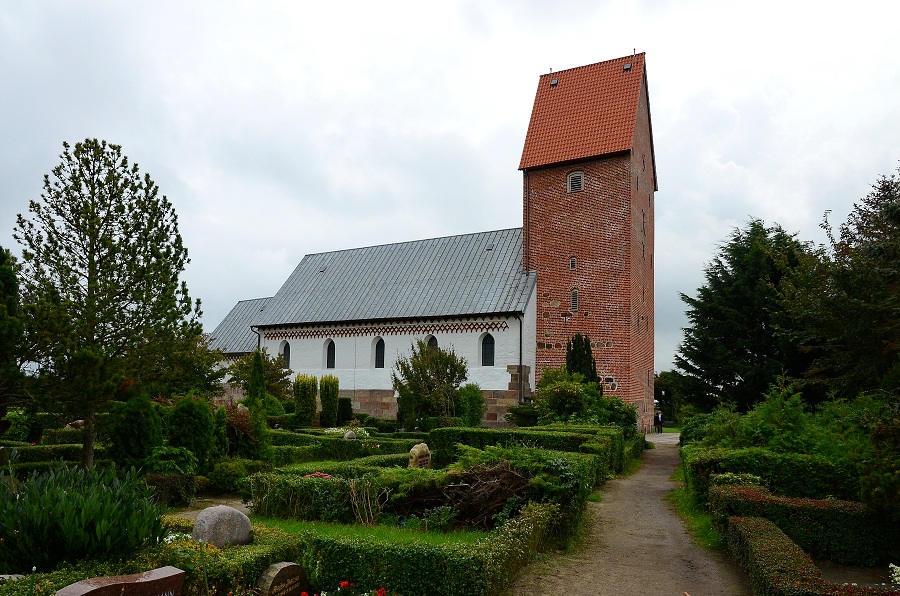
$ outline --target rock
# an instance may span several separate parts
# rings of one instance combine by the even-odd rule
[[[194,540],[206,542],[220,548],[232,544],[244,545],[252,543],[252,531],[250,519],[243,513],[235,508],[224,505],[219,505],[203,509],[197,516],[192,534]]]

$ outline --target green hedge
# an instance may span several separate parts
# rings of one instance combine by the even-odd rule
[[[22,464],[44,462],[50,462],[58,460],[62,460],[68,462],[81,462],[82,448],[84,447],[80,444],[65,444],[61,445],[29,445],[16,448],[18,453],[16,464]],[[94,450],[94,455],[95,459],[102,459],[106,454],[106,447],[100,444],[96,444]]]
[[[706,504],[710,475],[720,473],[747,473],[760,476],[774,494],[818,499],[833,498],[855,501],[859,496],[859,469],[850,461],[835,461],[824,456],[806,454],[778,453],[761,448],[730,449],[718,448],[706,448],[689,445],[681,448],[681,456],[687,487],[698,502]]]
[[[399,439],[379,436],[347,440],[339,436],[305,432],[295,432],[280,430],[270,430],[269,435],[273,450],[273,462],[277,465],[322,460],[351,460],[372,455],[395,454],[408,454],[411,448],[421,441],[415,438],[405,438]]]
[[[66,428],[61,429],[45,429],[42,435],[41,443],[45,445],[78,444],[82,443],[84,434],[82,429]]]
[[[762,517],[772,522],[811,556],[843,564],[868,566],[900,560],[900,527],[888,524],[877,516],[862,503],[836,500],[821,500],[772,496],[765,488],[745,486],[712,486],[709,491],[709,508],[717,527],[724,533],[728,519],[733,516]]]
[[[588,453],[604,457],[607,467],[614,471],[622,471],[622,429],[601,427],[578,427],[588,429],[587,432],[559,428],[497,429],[458,427],[434,429],[429,434],[427,442],[432,452],[432,462],[434,467],[442,467],[455,460],[457,443],[481,449],[490,446],[522,446],[577,453]]]
[[[387,587],[389,592],[407,595],[426,594],[437,596],[482,596],[503,594],[520,568],[533,559],[536,554],[551,544],[549,536],[553,534],[557,511],[551,504],[533,504],[524,508],[519,516],[510,520],[484,539],[474,544],[456,544],[434,545],[421,542],[400,543],[383,541],[374,538],[346,537],[325,537],[312,530],[298,534],[303,551],[297,562],[306,568],[314,588],[329,589],[346,580],[365,590]]]
[[[852,585],[832,584],[821,579],[821,573],[809,556],[771,521],[757,517],[733,517],[729,519],[726,537],[727,547],[731,555],[748,574],[755,595],[778,596],[846,596],[867,595],[900,596],[900,590],[885,588],[869,588]]]

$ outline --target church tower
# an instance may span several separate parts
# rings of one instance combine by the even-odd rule
[[[617,396],[637,406],[639,426],[648,430],[653,413],[654,351],[654,198],[657,183],[644,53],[548,74],[540,77],[519,169],[523,171],[523,270],[537,272],[536,381],[545,368],[564,365],[567,340],[577,333],[589,336],[605,394]]]

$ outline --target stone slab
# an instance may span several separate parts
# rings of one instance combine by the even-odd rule
[[[108,576],[86,579],[67,586],[57,591],[55,596],[181,596],[184,581],[185,571],[171,566],[167,566],[136,574],[119,576]]]

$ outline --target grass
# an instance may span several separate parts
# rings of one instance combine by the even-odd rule
[[[698,505],[690,494],[683,486],[682,468],[680,464],[671,478],[677,482],[682,482],[682,485],[669,493],[666,498],[673,506],[677,514],[683,521],[687,531],[695,543],[705,548],[713,550],[721,550],[724,546],[723,536],[714,528],[711,515]]]
[[[250,516],[251,521],[254,525],[258,524],[264,526],[275,527],[291,534],[297,534],[301,532],[311,530],[323,536],[334,537],[372,538],[376,540],[403,543],[417,542],[432,545],[457,544],[472,544],[489,536],[489,532],[471,531],[453,531],[445,533],[421,531],[381,525],[375,526],[367,526],[355,524],[342,524],[323,522],[311,522],[254,516]]]

